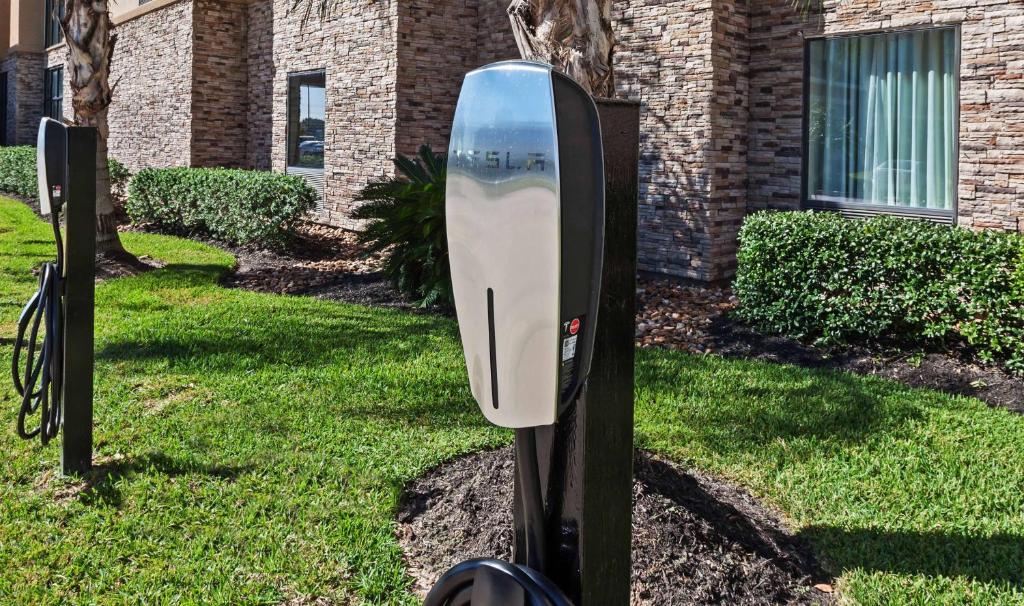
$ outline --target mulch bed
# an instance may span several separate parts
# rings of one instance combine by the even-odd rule
[[[854,346],[822,348],[784,337],[764,335],[730,316],[739,303],[728,289],[688,283],[671,279],[644,276],[638,283],[638,306],[637,346],[642,347],[660,347],[699,353],[711,353],[735,359],[755,359],[810,368],[846,371],[891,379],[912,387],[930,388],[947,393],[978,398],[990,405],[1024,414],[1024,378],[1015,377],[1000,368],[976,363],[967,351],[939,352],[910,352],[897,349],[874,349]]]
[[[217,244],[235,254],[238,265],[237,270],[224,279],[225,286],[269,293],[302,295],[380,307],[412,308],[410,301],[392,288],[380,271],[381,260],[379,255],[367,255],[352,231],[304,222],[298,229],[295,241],[284,251],[265,250],[254,247],[234,247]]]
[[[845,371],[890,379],[912,387],[928,388],[951,394],[973,397],[995,407],[1000,407],[1024,415],[1024,378],[1016,377],[997,367],[978,364],[972,361],[968,352],[956,351],[950,353],[932,352],[908,352],[895,349],[877,350],[854,346],[830,348],[820,348],[782,337],[764,335],[726,316],[719,316],[712,321],[709,329],[710,349],[720,355],[731,358],[764,360],[769,362],[793,364],[804,367]]]
[[[832,580],[817,563],[809,547],[791,533],[779,517],[743,489],[692,471],[684,471],[648,453],[638,453],[635,462],[632,557],[632,602],[633,606],[719,604],[746,605],[791,604],[831,604]],[[511,447],[493,451],[472,454],[439,467],[408,485],[398,515],[398,533],[418,594],[424,595],[441,574],[457,563],[479,556],[510,560],[512,540],[513,456]]]

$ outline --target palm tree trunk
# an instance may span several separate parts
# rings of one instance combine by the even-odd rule
[[[611,25],[611,9],[613,0],[513,0],[508,10],[516,42],[522,58],[545,62],[560,68],[594,96],[610,98],[615,96],[613,62],[615,38]]]
[[[111,33],[112,25],[109,14],[107,0],[64,0],[64,15],[61,22],[68,49],[67,67],[69,71],[75,123],[80,126],[96,127],[98,134],[97,161],[97,254],[124,252],[117,230],[117,223],[112,195],[108,161],[108,110],[112,97],[112,88],[109,82],[110,65],[117,37]]]

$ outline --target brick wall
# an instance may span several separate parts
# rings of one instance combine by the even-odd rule
[[[40,121],[43,114],[43,76],[46,63],[45,53],[21,52],[15,51],[9,53],[0,64],[0,72],[7,73],[7,128],[6,139],[9,145],[35,145]]]
[[[191,165],[198,166],[244,167],[247,163],[248,72],[247,67],[247,5],[240,0],[194,0],[193,23],[192,116]]]
[[[711,202],[711,170],[709,164],[713,131],[710,108],[714,91],[714,68],[712,60],[712,26],[714,19],[712,0],[636,0],[616,4],[614,27],[619,39],[615,63],[618,96],[642,101],[639,227],[639,265],[641,269],[697,278],[707,271],[702,251],[712,247]]]
[[[192,157],[193,39],[193,4],[191,0],[182,1],[119,25],[115,29],[118,39],[111,68],[111,81],[117,83],[109,114],[110,136],[110,155],[123,163],[133,172],[146,167],[189,166]]]
[[[273,0],[259,0],[250,3],[247,9],[246,66],[248,92],[246,106],[247,138],[246,163],[249,168],[269,171],[272,167],[273,93],[276,76],[273,51],[274,17]]]
[[[446,150],[458,95],[464,75],[478,66],[476,38],[461,34],[459,24],[475,24],[478,18],[477,0],[405,0],[399,4],[397,51],[397,151],[406,154],[414,154],[423,143],[430,144],[436,152]]]
[[[478,0],[478,12],[476,30],[476,66],[484,65],[498,61],[520,58],[512,33],[509,18],[506,11],[511,0]]]
[[[246,45],[249,100],[247,159],[251,167],[283,171],[286,167],[288,73],[323,69],[326,73],[325,209],[317,218],[335,225],[358,227],[349,217],[353,197],[368,181],[391,174],[395,143],[396,97],[396,37],[397,7],[390,1],[345,0],[338,5],[326,21],[314,16],[304,23],[303,12],[290,10],[293,0],[257,0],[248,7],[248,31]]]
[[[960,24],[961,29],[960,98],[961,102],[958,223],[967,227],[1024,230],[1024,5],[1018,0],[986,0],[982,2],[955,0],[827,0],[823,12],[803,22],[788,6],[787,0],[752,3],[749,208],[780,207],[796,208],[799,204],[803,58],[803,36]]]

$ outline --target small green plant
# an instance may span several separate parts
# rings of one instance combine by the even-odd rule
[[[258,244],[281,245],[289,239],[301,218],[315,207],[317,194],[302,178],[270,172],[215,168],[142,169],[131,181],[126,209],[131,220],[175,233],[206,233],[234,244]]]
[[[115,159],[111,158],[108,160],[111,188],[111,194],[116,205],[123,207],[127,198],[127,189],[131,178],[131,174],[125,166]]]
[[[1000,232],[981,232],[892,217],[850,221],[832,213],[766,212],[749,216],[740,234],[739,269],[734,289],[741,302],[739,316],[763,330],[830,344],[853,342],[894,342],[910,346],[968,344],[983,361],[1000,361],[1016,373],[1024,374],[1024,236]]]
[[[424,144],[415,158],[399,155],[394,161],[398,174],[394,177],[370,183],[357,195],[357,200],[365,203],[354,212],[354,218],[368,222],[358,237],[370,253],[380,252],[385,255],[384,272],[399,291],[414,298],[423,306],[435,305],[452,306],[452,291],[445,222],[446,157]]]

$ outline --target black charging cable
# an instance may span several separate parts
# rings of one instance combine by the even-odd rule
[[[516,429],[515,451],[526,537],[526,565],[533,570],[543,573],[546,569],[546,545],[544,531],[544,518],[543,495],[537,449],[536,428]]]
[[[454,567],[441,578],[425,599],[424,606],[572,606],[571,602],[558,587],[543,575],[546,568],[543,496],[537,450],[536,428],[517,429],[515,450],[526,537],[526,565],[518,565],[495,559],[480,559],[467,561]]]
[[[44,446],[59,434],[62,421],[63,371],[64,354],[63,331],[64,252],[58,212],[54,210],[52,222],[57,249],[57,261],[45,263],[40,270],[39,287],[22,311],[19,320],[12,361],[12,376],[15,388],[21,399],[17,423],[18,436],[27,440],[39,437]],[[39,425],[29,429],[29,418],[38,415]]]

